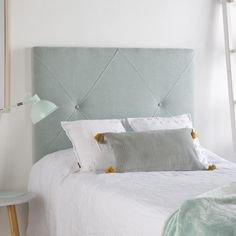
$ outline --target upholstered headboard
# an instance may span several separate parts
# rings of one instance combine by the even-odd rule
[[[37,47],[32,49],[32,60],[33,92],[43,98],[51,101],[58,105],[59,109],[48,117],[34,126],[33,132],[34,142],[33,140],[34,160],[35,161],[49,153],[72,146],[71,145],[60,125],[60,121],[82,119],[93,119],[118,118],[148,116],[166,116],[184,113],[193,113],[193,60],[194,54],[193,50],[187,49],[156,49],[112,48],[67,48],[45,47]]]

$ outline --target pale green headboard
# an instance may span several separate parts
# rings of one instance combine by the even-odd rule
[[[37,47],[32,49],[32,60],[33,92],[38,94],[42,98],[47,99],[58,105],[59,109],[48,117],[34,126],[33,140],[34,161],[38,160],[46,154],[72,146],[61,128],[60,122],[65,120],[86,119],[118,118],[161,115],[166,116],[193,112],[193,62],[194,54],[193,50],[187,49],[154,49],[114,48],[77,48]]]

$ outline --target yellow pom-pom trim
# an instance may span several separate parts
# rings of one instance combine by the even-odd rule
[[[191,133],[192,139],[196,139],[197,138],[197,134],[193,129]]]
[[[112,166],[108,167],[105,171],[105,173],[115,173],[116,171],[117,170],[113,167]]]
[[[104,135],[102,133],[98,133],[98,135],[97,133],[95,137],[94,137],[97,142],[99,143],[103,143],[104,141]]]
[[[209,165],[208,168],[209,171],[212,171],[216,169],[216,166],[214,165]]]

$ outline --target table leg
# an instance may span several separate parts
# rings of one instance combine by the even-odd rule
[[[9,205],[11,206],[7,206],[8,216],[11,232],[11,236],[20,236],[19,231],[18,224],[17,220],[16,209],[15,205]]]

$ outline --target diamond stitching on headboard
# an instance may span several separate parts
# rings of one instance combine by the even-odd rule
[[[116,49],[115,53],[106,65],[105,67],[99,75],[97,79],[96,79],[94,83],[86,94],[79,103],[80,104],[76,104],[80,107],[88,98],[89,100],[90,95],[92,94],[95,89],[96,91],[96,86],[102,81],[103,77],[106,73],[109,68],[111,67],[112,63],[115,63],[115,60],[119,53],[120,54],[122,54],[128,63],[130,64],[133,69],[134,73],[136,73],[140,79],[144,87],[148,92],[149,90],[150,95],[152,96],[155,101],[156,99],[153,93],[149,88],[145,82],[145,81],[141,74],[138,70],[133,63],[130,62],[128,58],[127,58],[123,52],[121,53],[121,50],[120,49]],[[79,108],[78,111],[80,111],[81,112]],[[85,116],[87,117],[86,114]],[[87,119],[89,119],[88,117]]]
[[[47,130],[46,127],[55,123],[59,123],[54,127],[58,127],[45,140],[41,137],[40,142],[45,143],[40,146],[40,156],[56,150],[60,147],[59,143],[62,142],[63,149],[68,146],[64,144],[65,134],[59,126],[60,119],[67,120],[75,119],[77,117],[84,119],[105,118],[110,118],[110,114],[116,114],[120,117],[124,109],[129,109],[136,113],[125,111],[128,115],[137,114],[148,116],[156,115],[163,111],[167,114],[172,114],[174,108],[167,101],[182,79],[184,83],[187,77],[183,75],[188,71],[192,64],[193,58],[193,54],[191,50],[161,49],[166,51],[168,55],[177,54],[187,57],[182,64],[176,66],[178,70],[170,73],[169,77],[172,77],[171,82],[162,92],[162,96],[154,93],[155,86],[150,88],[148,82],[156,80],[162,82],[165,78],[160,77],[154,78],[150,75],[144,75],[140,69],[140,65],[147,63],[142,59],[138,66],[130,57],[130,53],[135,56],[141,56],[143,51],[152,59],[152,52],[159,49],[138,49],[102,49],[70,48],[35,48],[34,52],[34,69],[33,73],[35,78],[34,85],[35,93],[43,94],[46,98],[55,102],[56,104],[60,96],[67,97],[70,105],[66,107],[63,106],[64,100],[60,99],[63,104],[59,104],[59,111],[54,114],[37,126],[35,128],[35,136],[38,132],[37,129]],[[90,69],[97,71],[97,76],[88,77],[86,73],[79,74],[76,72],[75,76],[82,84],[87,83],[83,78],[90,78],[90,84],[83,96],[78,99],[68,89],[68,83],[73,82],[70,77],[65,77],[61,80],[62,76],[59,72],[63,71],[63,63],[57,65],[57,58],[65,54],[65,58],[62,62],[69,60],[75,65],[77,58],[81,52],[90,59],[92,54],[103,60],[103,66],[101,69],[101,64],[96,64],[96,59],[94,66]],[[121,98],[112,96],[111,99],[101,99],[100,96],[106,96],[106,93],[110,94],[109,88],[113,88],[114,84],[114,91],[123,92]],[[61,92],[53,91],[47,91],[47,84],[52,79],[61,90]],[[112,101],[118,102],[119,106],[119,99],[123,100],[123,95],[128,104],[119,111],[119,107],[112,107]],[[126,71],[130,76],[126,76],[127,82],[127,86],[125,86],[125,79],[122,77]],[[121,90],[119,90],[119,83],[117,83],[116,78],[121,78]],[[121,71],[121,75],[116,75],[119,68],[125,71]],[[103,59],[103,52],[110,50]],[[133,86],[131,97],[130,94],[129,86]],[[139,96],[138,101],[131,100]],[[43,81],[42,76],[49,77]],[[103,90],[103,85],[107,88]],[[104,111],[109,113],[102,114]],[[122,65],[126,68],[120,68]],[[68,70],[66,65],[64,69]],[[150,68],[151,71],[156,68]],[[182,85],[187,87],[190,85]],[[140,108],[140,112],[136,112]],[[72,73],[69,70],[68,74]],[[64,76],[68,73],[63,73]],[[46,91],[41,90],[46,88]],[[99,107],[96,107],[96,102]],[[56,70],[60,67],[59,71]],[[42,136],[42,130],[40,135]]]
[[[44,67],[52,77],[52,78],[60,87],[68,98],[72,105],[73,107],[74,102],[73,104],[73,100],[71,96],[70,95],[70,94],[60,81],[61,80],[58,80],[57,76],[54,74],[43,60],[42,61],[40,57],[37,53],[36,51],[34,54],[34,59]]]
[[[116,49],[114,54],[112,56],[108,61],[105,66],[99,74],[98,76],[87,92],[81,100],[79,104],[80,105],[84,103],[88,98],[92,92],[96,87],[96,86],[102,78],[105,73],[115,59],[119,51],[119,49]]]

